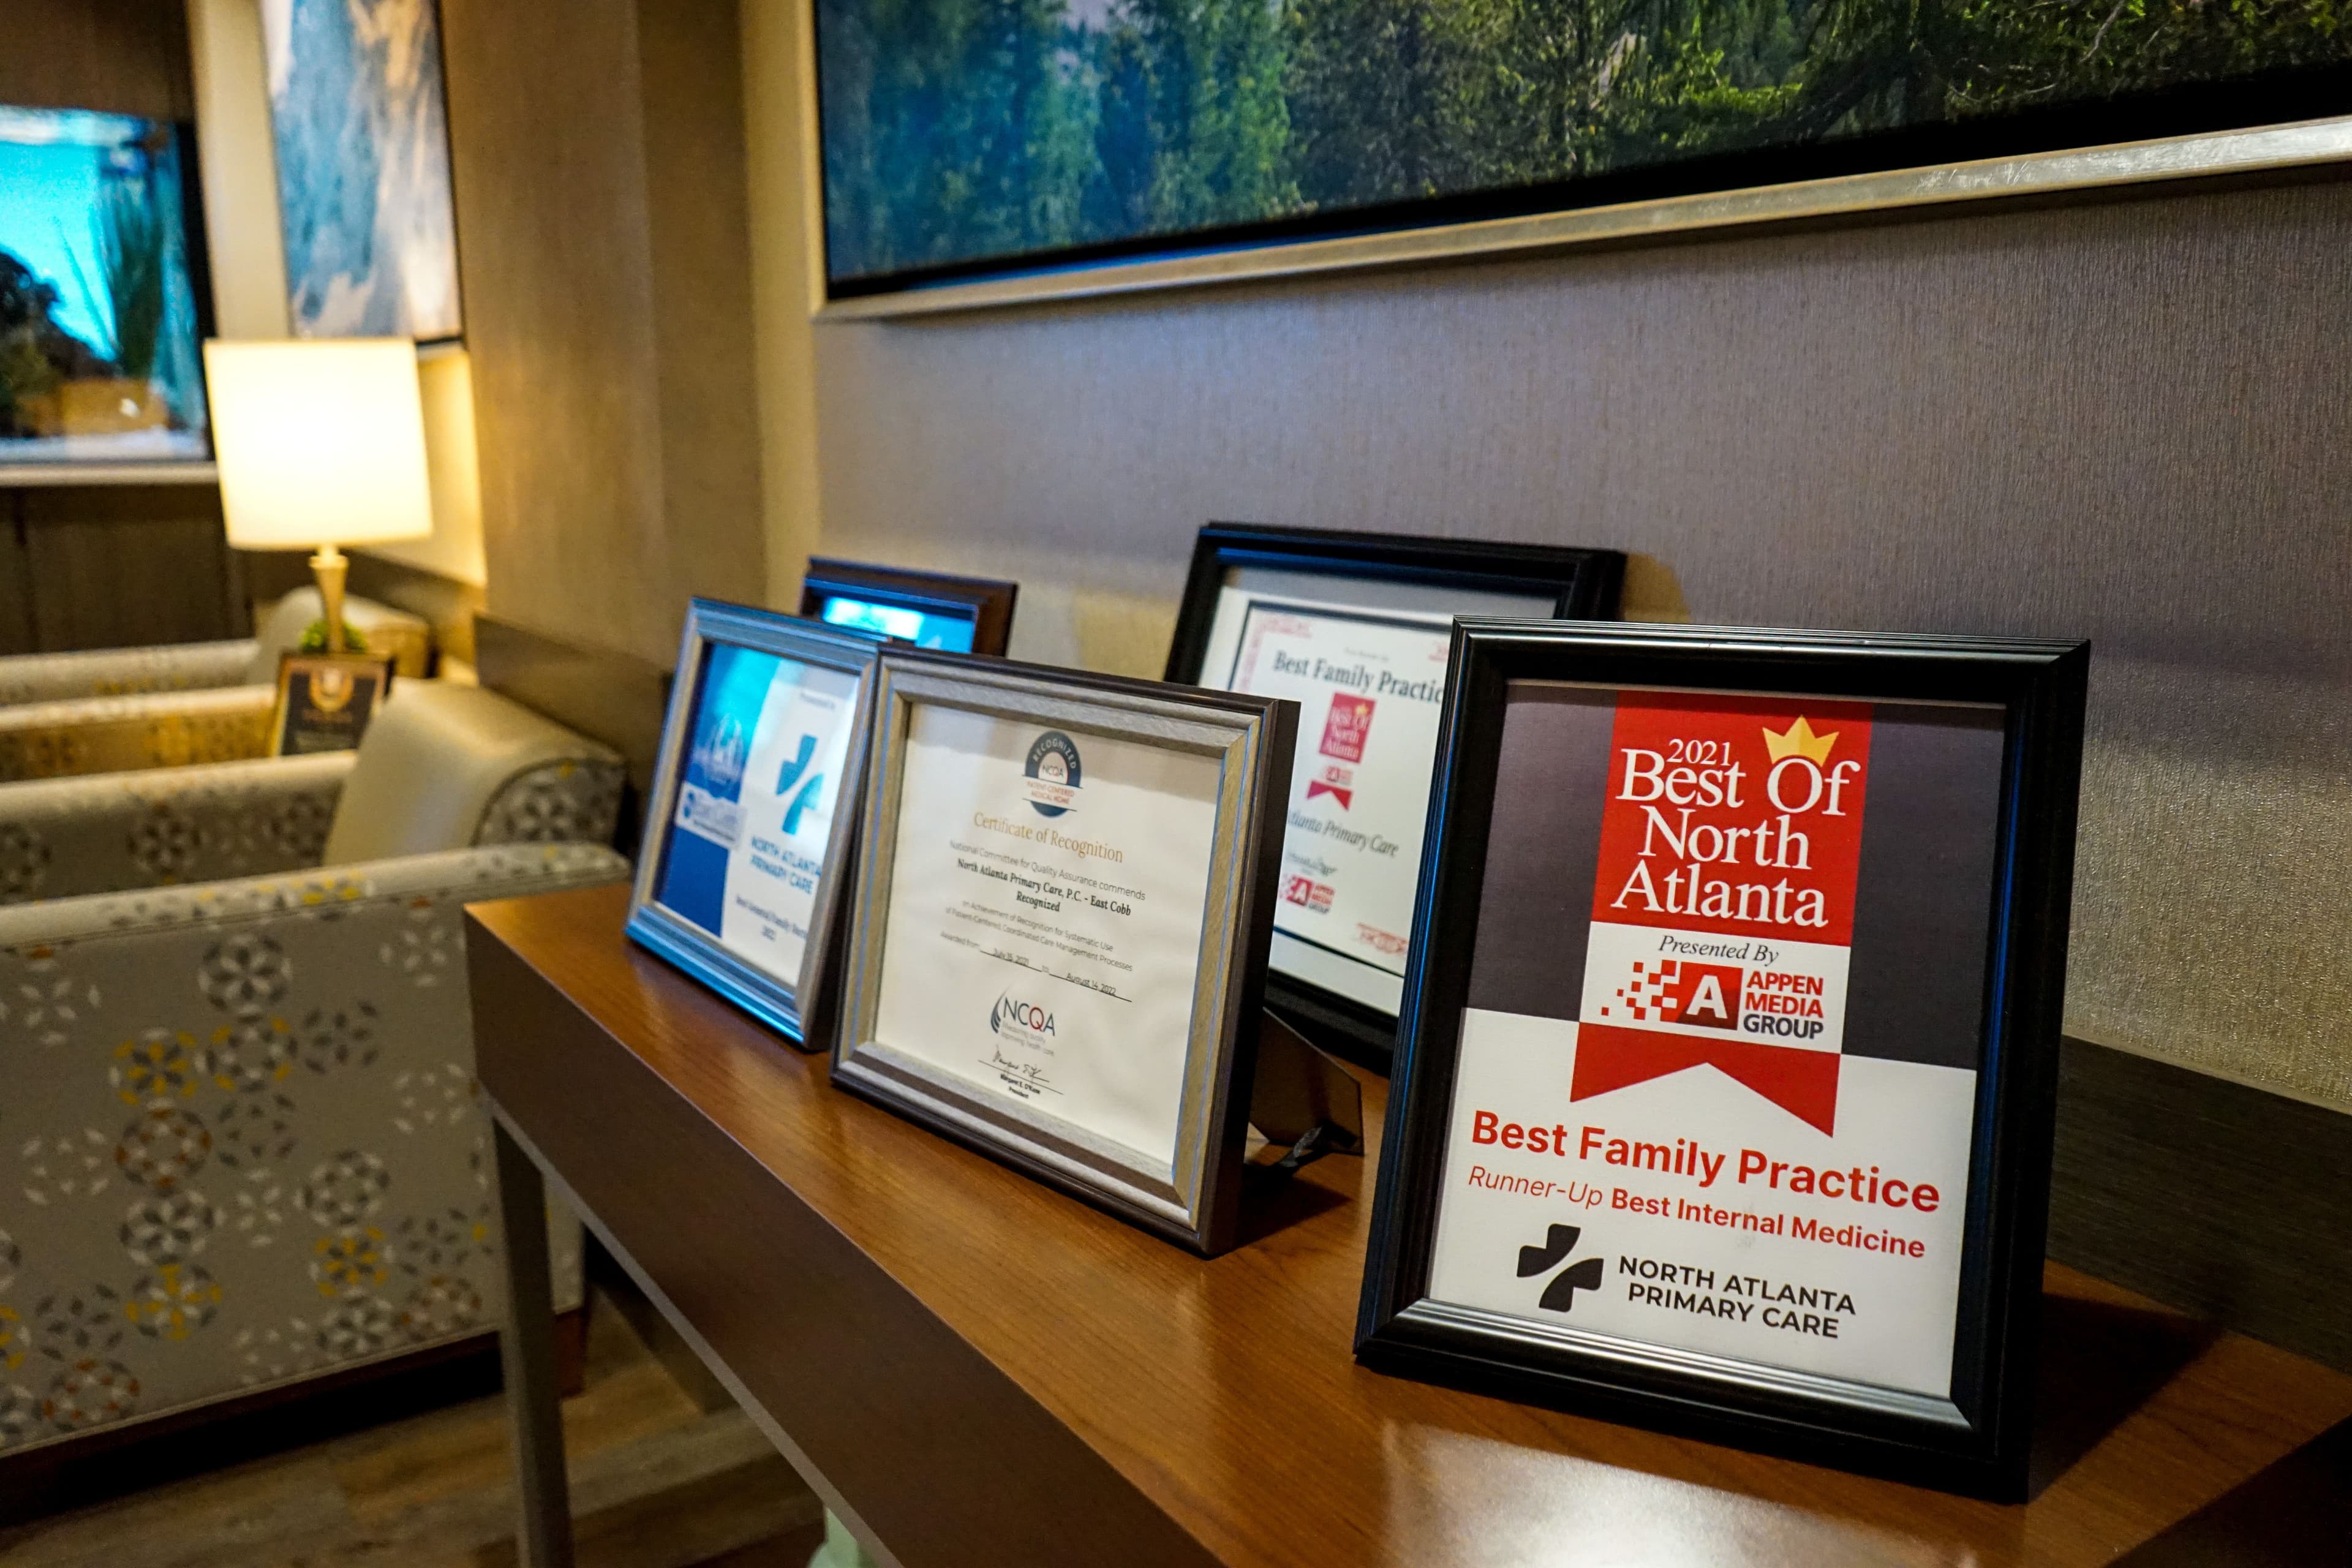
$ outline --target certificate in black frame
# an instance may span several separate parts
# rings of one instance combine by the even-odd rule
[[[804,621],[775,612],[698,597],[688,603],[625,924],[628,938],[697,978],[810,1052],[824,1050],[838,963],[835,942],[845,889],[845,872],[862,805],[873,669],[883,641],[866,632]],[[664,902],[678,824],[680,795],[689,784],[689,759],[717,650],[741,649],[845,678],[843,747],[824,850],[818,861],[798,971],[787,977],[724,945],[717,932]],[[818,757],[814,742],[778,769],[777,797],[809,787],[808,763]],[[756,736],[742,734],[738,771],[750,761]]]
[[[865,607],[913,612],[919,616],[967,623],[971,626],[970,647],[947,650],[998,657],[1006,655],[1019,584],[1009,581],[973,578],[825,558],[811,558],[805,570],[799,615],[807,618],[827,622],[826,606],[831,600],[846,600]]]
[[[1202,685],[1213,638],[1223,590],[1236,573],[1255,570],[1297,579],[1329,580],[1334,601],[1345,602],[1348,584],[1380,584],[1369,597],[1383,600],[1402,589],[1549,601],[1548,614],[1561,619],[1611,621],[1618,616],[1626,556],[1612,550],[1545,546],[1435,537],[1213,522],[1198,534],[1165,670],[1166,680]],[[1283,968],[1282,941],[1267,979],[1267,1002],[1313,1031],[1319,1042],[1370,1067],[1386,1071],[1393,1048],[1398,1019],[1381,1006]],[[1302,716],[1301,747],[1310,746],[1316,714]]]
[[[1356,1338],[1358,1360],[1373,1368],[1965,1493],[2013,1501],[2024,1495],[2048,1195],[2088,645],[2067,642],[1698,627],[1567,626],[1470,619],[1457,624],[1441,754]],[[1948,1397],[1941,1400],[1671,1341],[1570,1328],[1576,1289],[1635,1289],[1605,1232],[1570,1269],[1545,1281],[1580,1237],[1540,1193],[1523,1207],[1525,1307],[1466,1306],[1431,1289],[1446,1210],[1454,1198],[1447,1164],[1467,1141],[1494,1144],[1496,1129],[1458,1105],[1486,887],[1553,800],[1517,805],[1500,796],[1507,719],[1515,703],[1563,691],[1671,702],[1885,705],[1853,711],[1997,710],[1990,729],[1982,943],[1949,972],[1969,986],[1977,1067],[1965,1112],[1966,1191],[1957,1244]],[[1563,1120],[1579,1152],[1547,1156],[1563,1173],[1580,1172],[1601,1110],[1591,1100]],[[1614,1223],[1620,1186],[1581,1194],[1596,1232]],[[1689,1095],[1712,1092],[1713,1073],[1655,1079]],[[1604,746],[1596,779],[1608,795],[1618,759]],[[1573,1067],[1562,1062],[1549,1103],[1559,1106]],[[1522,825],[1507,846],[1496,837],[1497,817]],[[1592,895],[1576,888],[1561,893],[1570,909]]]

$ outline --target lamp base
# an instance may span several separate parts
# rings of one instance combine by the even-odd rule
[[[309,560],[319,585],[328,651],[339,654],[344,651],[347,635],[342,618],[349,560],[331,542]]]

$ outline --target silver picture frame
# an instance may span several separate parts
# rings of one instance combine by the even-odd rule
[[[1276,700],[894,647],[880,653],[870,707],[871,757],[856,870],[850,883],[840,1023],[833,1047],[833,1082],[1181,1246],[1209,1256],[1231,1247],[1234,1236],[1281,840],[1281,807],[1296,732],[1296,705]],[[1203,897],[1175,1153],[1166,1165],[1033,1106],[985,1095],[877,1035],[912,710],[928,703],[1066,732],[1118,739],[1217,759],[1220,771],[1210,867]]]
[[[869,634],[720,601],[696,597],[688,605],[648,802],[643,840],[633,880],[626,928],[628,938],[690,974],[812,1053],[826,1049],[845,872],[862,807],[875,663],[881,641]],[[798,973],[777,975],[722,946],[713,934],[657,901],[676,826],[677,802],[710,652],[719,646],[740,647],[855,677],[858,685],[843,773]]]

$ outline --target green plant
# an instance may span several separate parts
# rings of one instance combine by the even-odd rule
[[[303,634],[298,651],[308,654],[325,653],[328,649],[328,633],[324,618],[311,623]],[[364,654],[369,650],[364,636],[347,621],[344,625],[344,652]]]
[[[104,287],[104,307],[69,245],[68,250],[92,314],[108,323],[110,341],[106,347],[121,375],[143,382],[152,375],[165,316],[169,235],[164,213],[144,182],[109,183],[102,191],[97,216],[92,219],[92,237]]]

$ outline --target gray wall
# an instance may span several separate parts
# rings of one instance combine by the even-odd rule
[[[2352,1106],[2351,781],[2346,777],[2351,586],[2352,184],[2321,184],[1969,216],[1355,279],[1278,284],[896,324],[822,325],[815,335],[824,551],[1022,579],[1015,653],[1156,674],[1194,529],[1211,518],[1618,546],[1638,552],[1629,614],[1704,621],[2089,637],[2095,644],[2069,1010],[2074,1033],[2340,1106]]]

